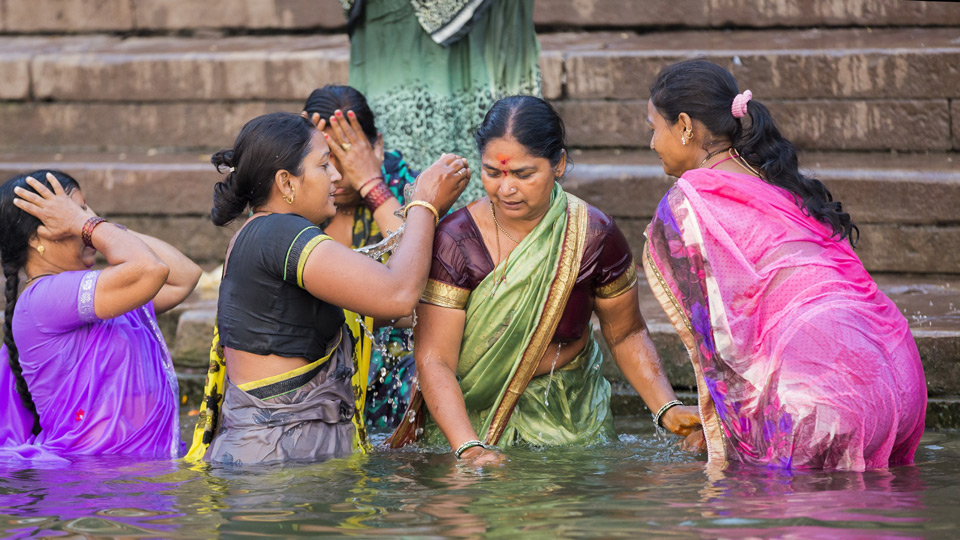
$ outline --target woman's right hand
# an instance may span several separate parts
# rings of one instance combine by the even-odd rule
[[[436,208],[441,216],[445,215],[450,208],[467,186],[471,173],[465,158],[454,154],[443,154],[437,161],[421,173],[415,184],[414,199],[428,202]]]
[[[677,406],[671,408],[663,415],[662,422],[663,426],[673,433],[680,436],[685,437],[697,430],[702,429],[699,409],[695,406]]]
[[[504,454],[494,449],[477,446],[468,449],[461,454],[460,460],[468,462],[471,465],[480,467],[487,466],[502,466],[509,460]]]
[[[26,181],[37,193],[17,187],[15,193],[14,204],[19,208],[39,219],[43,224],[38,230],[38,235],[44,238],[52,240],[59,240],[80,235],[84,224],[89,218],[97,215],[87,207],[82,207],[66,193],[59,181],[53,174],[48,173],[46,177],[53,189],[52,191],[34,177],[27,177]]]

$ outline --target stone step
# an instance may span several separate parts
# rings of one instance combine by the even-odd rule
[[[542,29],[556,27],[571,28],[656,28],[664,25],[705,28],[710,27],[909,26],[939,26],[960,24],[960,8],[951,2],[905,2],[898,0],[825,0],[814,2],[779,2],[771,0],[683,0],[666,3],[649,0],[537,0],[534,4],[534,22]],[[274,31],[291,30],[342,30],[345,21],[338,1],[332,0],[101,0],[95,2],[81,2],[69,0],[5,0],[6,10],[0,10],[0,32],[9,33],[59,32],[64,33],[102,32],[173,32],[246,29]]]
[[[801,164],[824,182],[860,226],[861,236],[858,253],[871,272],[960,273],[960,179],[959,154],[906,155],[809,153],[801,156]],[[0,154],[0,179],[46,167],[60,168],[79,179],[87,198],[99,213],[180,247],[190,257],[208,267],[218,265],[236,225],[218,229],[206,218],[211,207],[213,184],[222,178],[209,162],[209,154],[33,154]],[[666,176],[653,152],[620,152],[572,151],[574,166],[565,178],[565,187],[616,218],[636,253],[642,248],[643,232],[657,204],[674,180]]]
[[[954,69],[960,59],[960,43],[955,29],[896,28],[770,31],[686,31],[639,34],[631,32],[561,33],[541,35],[545,96],[551,99],[608,99],[645,101],[650,83],[663,65],[693,56],[704,56],[727,66],[760,99],[882,99],[919,100],[960,98],[960,71]],[[5,83],[4,98],[62,101],[123,101],[302,100],[319,82],[346,83],[350,48],[345,35],[277,36],[247,36],[211,38],[149,37],[120,38],[99,35],[79,37],[0,37],[3,72],[12,82]]]

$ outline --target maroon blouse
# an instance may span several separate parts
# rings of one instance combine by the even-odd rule
[[[636,282],[636,273],[630,248],[624,236],[611,218],[588,204],[588,229],[579,274],[553,338],[555,342],[568,343],[580,339],[592,313],[594,297],[611,298],[630,290]],[[479,229],[467,208],[463,208],[442,219],[438,227],[433,248],[433,259],[430,275],[430,280],[471,292],[494,270],[494,261],[485,246]],[[422,302],[437,303],[424,296]]]

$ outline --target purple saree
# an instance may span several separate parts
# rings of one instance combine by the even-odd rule
[[[43,277],[22,292],[16,305],[13,328],[25,380],[38,410],[42,430],[35,437],[31,432],[33,420],[16,391],[6,348],[0,349],[0,399],[4,420],[0,427],[0,461],[27,459],[60,461],[60,456],[74,455],[122,454],[150,458],[176,458],[182,453],[178,417],[178,385],[170,356],[156,322],[152,302],[113,319],[101,320],[95,316],[93,298],[99,271],[78,271]]]

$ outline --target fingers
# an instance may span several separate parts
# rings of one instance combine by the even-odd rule
[[[48,172],[46,175],[46,179],[49,181],[53,188],[53,190],[56,195],[65,195],[65,191],[56,176]]]
[[[329,120],[331,129],[339,144],[346,143],[351,143],[344,130],[344,122],[339,121],[336,116],[331,116]],[[340,113],[342,118],[342,114],[338,109],[337,113]]]
[[[36,179],[32,177],[27,177],[26,180],[27,184],[34,188],[37,194],[44,199],[52,197],[54,194],[42,183]]]
[[[38,194],[22,188],[17,186],[14,190],[15,195],[20,199],[36,205],[40,204],[44,199]],[[33,179],[28,177],[28,182]]]
[[[327,124],[326,120],[322,118],[319,113],[313,113],[311,120],[318,129],[323,130],[326,128]]]
[[[345,131],[349,130],[348,134],[351,138],[351,142],[360,142],[363,131],[355,114],[352,110],[347,112],[348,119],[344,126]],[[340,120],[343,120],[342,116]]]
[[[329,130],[327,131],[321,131],[329,147],[332,154],[339,159],[341,159],[344,153],[344,151],[339,142],[330,134],[334,130]]]
[[[37,205],[20,198],[14,198],[13,203],[17,207],[31,215],[40,219],[40,212],[42,211],[41,207],[37,206]]]

